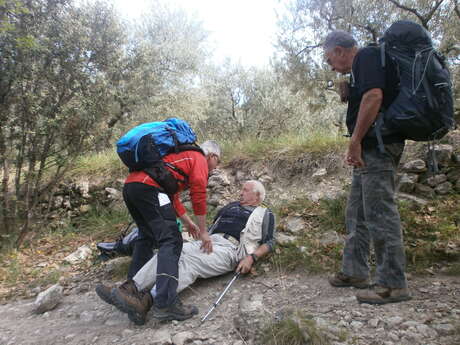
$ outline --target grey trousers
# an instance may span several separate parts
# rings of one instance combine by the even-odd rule
[[[377,148],[363,149],[363,159],[366,167],[354,169],[350,194],[348,200],[346,214],[346,220],[347,236],[343,255],[342,272],[347,275],[358,278],[367,278],[369,274],[369,262],[370,242],[373,241],[376,259],[376,271],[375,284],[390,288],[404,288],[408,286],[405,276],[405,256],[399,214],[395,200],[395,180],[396,170],[404,148],[404,143],[385,144],[385,153],[380,153]]]
[[[233,244],[228,240],[217,234],[212,234],[211,238],[213,245],[213,252],[209,254],[204,253],[201,249],[201,241],[196,241],[184,243],[179,261],[179,268],[177,292],[180,292],[193,283],[198,278],[208,278],[220,275],[234,270],[238,262],[237,253],[237,246]],[[152,288],[156,281],[157,275],[157,255],[156,255],[142,267],[133,278],[139,290]]]

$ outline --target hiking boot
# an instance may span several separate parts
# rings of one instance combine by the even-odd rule
[[[170,306],[163,308],[159,308],[155,306],[153,308],[153,316],[159,320],[164,321],[178,320],[181,321],[188,319],[197,314],[198,314],[198,308],[193,305],[185,305],[177,298],[176,302]]]
[[[368,288],[370,284],[369,279],[365,278],[357,278],[345,275],[344,273],[340,272],[339,272],[329,279],[329,282],[332,286],[337,287],[354,287],[360,289]]]
[[[138,291],[133,281],[127,281],[118,288],[112,290],[112,297],[114,304],[119,310],[128,314],[128,318],[137,325],[145,325],[147,314],[153,304],[153,299],[149,291],[147,290]]]
[[[121,311],[125,313],[128,313],[127,309],[126,308],[125,309],[123,304],[117,302],[116,296],[119,295],[133,295],[138,293],[138,291],[134,281],[132,280],[127,280],[117,288],[113,288],[111,292],[111,298],[113,302],[113,305],[119,309]]]
[[[114,289],[114,287],[103,284],[98,284],[95,289],[96,292],[99,297],[105,302],[112,305],[114,304],[111,294],[112,294],[112,289]]]
[[[390,303],[394,303],[411,300],[412,298],[407,288],[391,289],[392,288],[378,287],[372,290],[367,290],[360,292],[356,295],[358,302],[363,303],[374,304],[378,305]]]

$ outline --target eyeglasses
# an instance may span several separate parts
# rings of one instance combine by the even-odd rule
[[[218,155],[214,154],[212,154],[212,157],[215,157],[216,159],[217,164],[221,163],[220,162],[220,157]]]
[[[332,51],[329,51],[325,52],[324,56],[324,60],[325,60],[327,64],[331,65],[332,63],[332,62],[331,58],[335,55],[334,51],[330,50]]]

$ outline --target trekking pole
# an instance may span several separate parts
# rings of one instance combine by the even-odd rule
[[[236,279],[240,276],[240,272],[237,272],[232,279],[225,288],[223,292],[220,294],[218,298],[211,307],[206,314],[201,320],[201,323],[203,323],[217,306],[221,300],[227,292]]]

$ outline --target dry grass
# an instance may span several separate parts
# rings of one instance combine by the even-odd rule
[[[346,143],[346,138],[330,133],[315,132],[317,133],[287,133],[281,136],[265,138],[245,138],[238,140],[226,141],[222,142],[223,154],[223,158],[226,163],[235,159],[248,158],[258,161],[258,160],[276,157],[281,158],[293,158],[306,153],[312,154],[341,151]]]
[[[331,343],[327,337],[319,327],[317,326],[315,321],[307,317],[300,312],[294,312],[293,314],[280,320],[268,324],[263,332],[265,335],[263,341],[263,345],[330,345]]]
[[[69,172],[69,177],[79,177],[84,176],[109,178],[114,180],[123,177],[127,174],[128,170],[123,164],[114,149],[109,149],[105,151],[97,153],[90,154],[80,157]]]

